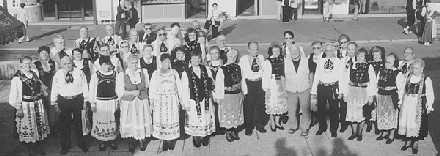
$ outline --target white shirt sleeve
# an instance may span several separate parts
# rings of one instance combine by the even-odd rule
[[[78,69],[80,75],[82,86],[82,91],[84,99],[84,101],[89,101],[89,90],[87,80],[85,75],[82,71]]]
[[[91,77],[89,92],[89,102],[93,105],[96,101],[97,103],[97,90],[98,80],[97,75],[95,72]]]
[[[272,64],[268,60],[263,63],[263,70],[262,87],[265,92],[266,91],[271,88],[272,74]]]
[[[399,99],[399,103],[404,102],[402,101],[403,99],[404,90],[405,80],[404,76],[400,71],[396,77],[396,83],[397,91],[399,96],[398,97]]]
[[[374,69],[375,68],[371,65],[369,65],[369,72],[368,70],[369,78],[369,82],[367,88],[367,94],[369,97],[372,96],[376,95],[377,91],[377,81]]]
[[[156,91],[159,83],[159,76],[157,72],[159,71],[154,71],[156,72],[153,72],[150,83],[151,83],[149,87],[149,98],[151,102],[155,100],[156,98],[157,100],[157,95]]]
[[[51,99],[51,104],[54,104],[54,102],[57,102],[58,98],[59,90],[58,92],[60,84],[61,83],[59,79],[61,79],[58,77],[62,76],[63,70],[58,70],[55,74],[53,78],[52,89],[51,88],[51,93],[50,97],[51,95],[50,101]]]
[[[124,72],[122,72],[118,74],[116,80],[116,92],[118,96],[118,98],[121,98],[124,94],[125,90],[125,86],[124,77],[125,77]]]
[[[224,83],[225,75],[224,77],[223,69],[221,68],[219,68],[216,76],[215,83],[215,91],[214,98],[217,99],[223,99],[224,97],[225,88]]]
[[[248,92],[248,90],[246,82],[246,76],[245,78],[246,72],[246,60],[244,60],[248,57],[244,56],[240,58],[239,65],[241,69],[242,81],[242,91],[245,96]]]
[[[427,77],[425,81],[426,91],[426,96],[427,102],[426,104],[427,110],[434,111],[434,108],[432,106],[434,102],[435,98],[432,84],[432,79],[431,81],[430,77]]]
[[[14,77],[11,81],[11,86],[9,96],[9,104],[13,107],[17,109],[21,107],[22,97],[22,82],[19,77]]]
[[[323,70],[322,60],[319,60],[317,64],[316,71],[314,77],[313,83],[312,85],[311,94],[317,94],[317,87],[319,82],[321,78],[320,78],[322,74]]]
[[[181,84],[181,90],[179,91],[179,95],[182,106],[187,107],[188,107],[190,99],[189,82],[186,72],[182,72]],[[177,78],[179,77],[178,73],[175,71],[176,74],[175,74]]]

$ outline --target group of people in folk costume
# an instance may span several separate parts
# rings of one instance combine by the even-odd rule
[[[22,68],[17,72],[12,80],[9,101],[17,110],[17,130],[20,140],[28,144],[29,154],[45,154],[33,144],[45,139],[51,130],[61,134],[61,154],[66,154],[71,147],[71,123],[75,126],[77,144],[85,153],[88,149],[86,137],[89,133],[100,141],[99,150],[104,151],[107,147],[118,149],[115,140],[119,137],[128,139],[130,152],[134,152],[138,143],[143,151],[152,137],[157,138],[163,142],[162,151],[174,150],[177,138],[186,135],[193,136],[194,147],[208,146],[211,135],[225,135],[227,141],[240,140],[237,128],[242,125],[245,130],[245,135],[251,136],[254,129],[261,133],[266,133],[266,118],[269,117],[269,126],[271,131],[284,130],[283,124],[287,124],[288,133],[292,134],[301,129],[301,136],[308,136],[310,127],[319,122],[319,128],[316,135],[322,135],[327,129],[326,116],[327,102],[329,110],[331,136],[335,138],[340,124],[340,132],[344,132],[350,124],[353,133],[348,139],[361,141],[363,128],[366,122],[368,131],[374,127],[379,135],[377,140],[386,139],[387,145],[393,142],[395,133],[404,136],[405,144],[402,149],[412,148],[415,154],[418,149],[418,141],[427,136],[427,116],[433,109],[434,96],[430,77],[424,73],[424,60],[415,57],[414,49],[405,47],[403,60],[399,61],[397,55],[392,53],[385,56],[385,49],[377,46],[368,51],[364,48],[360,48],[345,35],[340,35],[338,45],[316,41],[312,43],[312,52],[307,57],[303,48],[294,42],[294,34],[290,31],[284,32],[284,43],[270,45],[267,58],[261,55],[258,43],[248,42],[248,52],[238,59],[239,54],[237,50],[226,45],[226,36],[220,35],[215,39],[217,45],[207,46],[206,33],[196,27],[188,28],[187,33],[181,38],[179,23],[173,23],[169,32],[161,28],[154,34],[151,24],[144,24],[144,33],[139,35],[137,29],[132,29],[128,41],[114,34],[114,27],[110,25],[106,27],[107,36],[102,39],[89,37],[87,27],[80,27],[80,36],[72,50],[66,50],[62,36],[55,36],[53,49],[42,45],[38,50],[39,58],[35,61],[26,56],[21,59]]]

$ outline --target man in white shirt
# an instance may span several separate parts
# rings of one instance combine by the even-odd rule
[[[245,96],[244,109],[245,131],[245,135],[249,136],[253,134],[252,133],[255,126],[256,130],[262,133],[266,133],[268,131],[264,127],[265,125],[264,120],[267,115],[265,112],[265,93],[262,87],[263,67],[264,59],[263,55],[258,55],[258,43],[254,42],[248,42],[248,50],[249,54],[242,56],[239,63],[242,73],[242,89]]]
[[[102,40],[102,42],[108,44],[110,46],[111,50],[117,50],[117,49],[120,45],[122,41],[122,38],[119,36],[115,34],[114,27],[113,25],[107,25],[106,28],[107,37],[106,35]]]
[[[307,57],[302,56],[299,47],[295,45],[290,46],[288,49],[289,55],[286,57],[284,65],[286,80],[286,89],[288,98],[287,98],[289,118],[288,124],[290,128],[288,133],[292,134],[298,130],[297,124],[298,118],[297,120],[298,101],[302,112],[299,129],[302,131],[301,136],[308,136],[309,128],[311,120],[310,93],[310,88],[312,84],[313,80],[313,74],[309,70],[309,65]]]
[[[326,54],[326,58],[321,59],[318,63],[316,69],[314,80],[312,87],[311,93],[314,98],[317,98],[317,105],[319,125],[319,129],[316,135],[320,135],[327,130],[326,116],[325,111],[327,102],[329,103],[330,113],[330,125],[331,137],[337,137],[337,130],[339,126],[339,112],[338,101],[342,98],[342,94],[340,91],[340,85],[344,85],[343,78],[343,64],[340,59],[335,57],[335,47],[330,43],[326,43],[323,47]]]
[[[413,48],[411,47],[406,47],[403,54],[404,56],[403,60],[399,61],[399,68],[398,68],[403,75],[405,75],[405,78],[408,74],[408,71],[410,71],[410,68],[415,57],[415,53]]]
[[[60,35],[56,35],[53,39],[54,45],[55,46],[50,49],[50,58],[58,64],[60,69],[62,68],[61,63],[60,61],[63,57],[68,55],[67,50],[65,47],[65,42],[64,37]]]
[[[223,61],[223,63],[226,63],[226,57],[227,51],[228,53],[231,49],[231,47],[228,47],[227,44],[227,39],[225,35],[222,34],[220,35],[216,38],[216,43],[220,50],[219,56]]]
[[[74,124],[76,133],[77,141],[77,145],[81,148],[83,152],[87,152],[88,148],[84,139],[82,129],[82,117],[81,111],[85,105],[88,100],[88,87],[86,77],[84,73],[80,70],[74,67],[71,59],[67,55],[61,59],[61,61],[63,68],[57,71],[55,75],[54,75],[51,93],[51,104],[55,106],[56,110],[60,113],[61,139],[61,155],[65,155],[69,151],[71,142],[71,124]]]
[[[343,70],[344,73],[347,73],[352,65],[356,61],[355,57],[358,46],[355,42],[348,42],[350,43],[345,43],[346,45],[346,56],[341,59],[343,62],[343,66],[345,67]],[[349,124],[345,121],[347,113],[347,102],[341,99],[339,101],[340,109],[339,113],[340,117],[340,121],[341,125],[340,132],[343,133],[347,129]],[[349,74],[344,74],[347,75]]]

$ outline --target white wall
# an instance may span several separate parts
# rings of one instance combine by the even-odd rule
[[[333,14],[349,14],[349,0],[345,0],[347,1],[344,3],[337,3],[333,4],[333,11],[332,9]]]

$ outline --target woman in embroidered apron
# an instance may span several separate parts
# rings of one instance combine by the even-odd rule
[[[370,64],[366,62],[366,56],[367,52],[364,50],[358,50],[356,56],[356,62],[349,67],[349,72],[346,73],[349,75],[345,75],[344,78],[348,78],[347,83],[346,90],[347,95],[344,95],[344,99],[347,103],[347,112],[346,121],[351,122],[352,134],[347,140],[352,140],[357,137],[357,141],[362,141],[362,132],[366,115],[362,108],[372,103],[373,99],[373,95],[377,94],[375,91],[376,79],[374,69]]]
[[[91,135],[100,141],[99,151],[105,151],[106,147],[106,143],[109,142],[112,150],[117,150],[117,147],[114,140],[116,139],[118,132],[116,126],[115,112],[116,112],[118,103],[117,99],[116,90],[116,71],[112,70],[112,65],[109,56],[102,56],[99,60],[99,64],[101,65],[101,69],[97,71],[92,76],[89,89],[89,95],[91,106],[93,113],[93,124],[92,131]]]
[[[35,143],[36,143],[45,139],[49,133],[48,120],[47,121],[46,111],[44,108],[42,101],[43,94],[42,83],[38,78],[38,74],[30,70],[32,63],[32,58],[26,56],[21,59],[21,70],[17,71],[17,72],[11,82],[11,88],[9,96],[9,101],[10,105],[14,107],[17,111],[15,120],[16,122],[17,131],[20,141],[26,143],[28,148],[28,155],[44,155],[46,153],[35,147]],[[47,95],[47,91],[45,94]]]
[[[145,138],[150,136],[152,131],[151,126],[151,117],[148,98],[149,75],[147,69],[138,69],[139,58],[137,55],[131,54],[127,59],[128,65],[126,70],[118,74],[116,82],[116,90],[117,94],[120,99],[120,108],[121,112],[120,121],[120,128],[119,130],[122,138],[129,138],[129,150],[133,153],[135,149],[135,140],[140,140],[140,147],[143,152],[146,148]]]
[[[394,140],[394,130],[397,129],[398,110],[398,106],[399,98],[398,93],[401,89],[404,79],[403,75],[399,71],[397,68],[398,66],[398,62],[396,66],[396,63],[398,60],[396,55],[392,53],[386,57],[385,68],[378,71],[377,80],[378,81],[377,86],[376,105],[377,117],[376,119],[377,123],[377,127],[380,132],[380,136],[376,140],[380,140],[387,139],[386,144],[391,144]],[[384,132],[388,132],[387,136],[383,136]]]
[[[173,150],[177,139],[180,135],[179,119],[180,105],[185,100],[187,101],[187,83],[182,83],[177,72],[171,68],[171,56],[168,54],[164,54],[160,56],[160,60],[162,64],[161,69],[154,72],[151,81],[149,91],[150,95],[149,95],[153,117],[153,136],[163,141],[163,145],[162,147],[163,151]],[[183,87],[183,84],[186,84],[186,91]],[[183,79],[187,81],[187,77]]]
[[[385,50],[384,48],[379,46],[375,46],[370,50],[370,54],[368,54],[369,58],[366,59],[369,60],[369,64],[371,64],[374,69],[376,78],[378,76],[379,72],[385,68]],[[373,126],[375,130],[375,134],[379,134],[379,129],[378,131],[376,119],[377,117],[377,111],[375,107],[377,104],[377,98],[375,98],[373,102],[373,105],[370,105],[370,107],[366,107],[367,109],[366,115],[367,114],[371,114],[371,118],[369,115],[369,118],[366,118],[366,123],[367,125],[366,132],[370,132],[373,128]]]
[[[263,88],[265,91],[265,103],[266,113],[270,115],[270,128],[274,133],[277,128],[281,130],[285,130],[283,126],[281,126],[280,119],[281,115],[287,112],[287,105],[285,85],[284,62],[284,57],[285,56],[281,55],[282,48],[279,44],[274,44],[269,47],[268,54],[269,56],[267,60],[264,65]]]
[[[404,84],[404,88],[400,93],[402,101],[399,102],[400,111],[399,118],[399,126],[398,131],[399,135],[403,135],[405,143],[401,150],[404,151],[411,146],[413,154],[417,154],[418,150],[418,141],[424,139],[428,134],[428,114],[434,111],[432,105],[435,99],[431,78],[423,72],[425,66],[425,62],[419,58],[415,58],[411,66],[411,72],[406,79]],[[410,145],[408,147],[408,141],[411,141]]]
[[[243,100],[244,98],[241,92],[241,83],[242,79],[240,66],[236,62],[238,55],[237,50],[233,49],[227,53],[227,61],[225,65],[221,66],[217,74],[215,82],[215,92],[213,96],[216,100],[219,106],[218,108],[219,126],[226,129],[226,139],[229,143],[235,140],[240,140],[236,128],[244,123],[243,108]]]
[[[186,61],[185,50],[183,47],[178,47],[171,51],[171,60],[172,58],[171,66],[178,74],[181,81],[185,82],[189,81],[186,79],[188,79],[186,71],[188,67],[188,61]],[[186,112],[184,109],[182,105],[180,105],[180,114],[179,118],[180,124],[180,135],[183,137],[187,136],[185,132],[185,126]],[[186,84],[184,88],[187,88],[188,84]]]
[[[193,136],[193,142],[194,146],[198,148],[203,144],[203,146],[207,146],[209,143],[209,135],[215,131],[215,119],[214,108],[212,104],[211,97],[211,93],[214,88],[211,72],[206,66],[200,64],[201,59],[200,52],[193,51],[190,53],[191,59],[191,64],[187,72],[188,76],[189,90],[189,103],[185,104],[184,102],[184,107],[187,112],[187,120],[185,130],[186,134]]]
[[[43,85],[43,90],[47,91],[49,96],[45,96],[41,99],[43,100],[43,104],[47,112],[47,116],[49,123],[50,126],[52,130],[52,134],[54,134],[55,126],[57,121],[58,115],[55,111],[55,108],[50,106],[50,96],[49,98],[51,87],[52,89],[52,81],[56,71],[59,69],[58,64],[50,58],[50,48],[46,46],[43,46],[39,47],[38,51],[40,58],[36,61],[34,63],[38,71],[39,77]]]

